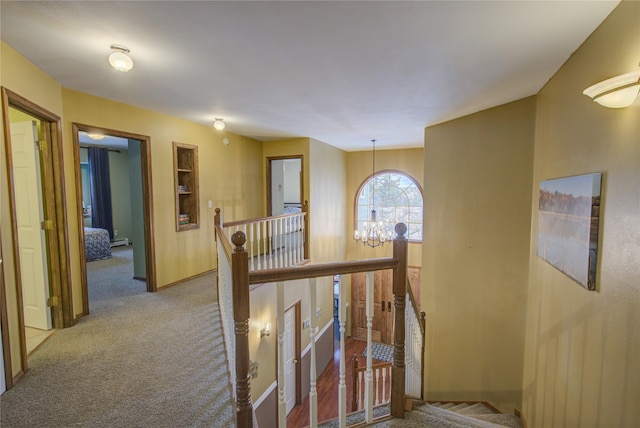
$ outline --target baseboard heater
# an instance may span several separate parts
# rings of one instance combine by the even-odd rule
[[[113,247],[123,246],[127,246],[129,245],[129,241],[128,238],[124,238],[124,239],[115,240],[110,243],[110,246]]]

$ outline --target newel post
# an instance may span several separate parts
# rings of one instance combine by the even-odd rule
[[[394,259],[398,260],[398,267],[393,270],[393,288],[395,312],[394,325],[394,347],[392,373],[391,412],[392,416],[398,418],[404,418],[405,384],[405,313],[407,286],[408,242],[406,237],[407,227],[404,223],[398,223],[395,227],[395,231],[397,235],[393,242],[393,255]]]
[[[249,374],[249,347],[248,338],[250,309],[249,294],[249,278],[248,255],[244,247],[246,236],[242,231],[236,231],[230,239],[235,247],[232,256],[232,266],[233,310],[235,329],[236,358],[235,362],[236,374],[236,387],[237,407],[236,412],[238,428],[252,428],[253,416]]]

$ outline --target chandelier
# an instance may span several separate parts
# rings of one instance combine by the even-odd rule
[[[376,216],[375,203],[376,203],[375,192],[376,175],[375,168],[375,146],[376,140],[371,140],[373,144],[372,165],[372,179],[369,181],[372,183],[371,194],[371,205],[372,207],[369,220],[364,222],[361,230],[358,230],[357,222],[353,237],[357,241],[361,241],[365,245],[372,247],[376,247],[380,245],[384,245],[385,242],[393,238],[391,230],[385,230],[385,225],[383,221],[378,221]]]

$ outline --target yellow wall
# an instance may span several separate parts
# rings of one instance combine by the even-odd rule
[[[70,224],[76,225],[77,220],[73,168],[71,122],[145,135],[150,137],[153,190],[154,231],[156,257],[157,283],[159,288],[180,280],[216,268],[216,252],[214,244],[214,208],[221,207],[224,219],[258,217],[262,215],[262,176],[260,167],[262,146],[260,142],[166,115],[65,89],[63,93],[65,134],[65,169],[67,181],[67,190]],[[198,146],[199,166],[200,228],[181,232],[175,231],[175,205],[173,167],[173,141],[190,144]],[[77,273],[74,284],[79,284],[78,253],[79,249],[78,232],[75,226],[70,229],[70,239],[72,254],[72,272]],[[224,145],[221,140],[226,137],[230,139],[230,145]],[[212,201],[212,208],[208,208],[208,201]],[[74,289],[74,296],[79,290]]]
[[[524,379],[523,409],[530,427],[583,426],[633,427],[640,421],[640,276],[640,100],[627,109],[607,109],[593,102],[581,93],[585,88],[601,80],[638,69],[640,46],[640,1],[623,1],[574,54],[541,91],[538,98],[533,189],[529,289]],[[538,186],[541,180],[594,172],[603,172],[599,254],[596,291],[588,291],[536,256]]]
[[[424,175],[425,238],[423,248],[421,306],[426,313],[425,392],[428,400],[488,400],[504,411],[512,412],[513,408],[520,405],[529,249],[531,186],[536,97],[521,100],[428,128],[425,132]]]
[[[0,40],[0,85],[37,104],[41,107],[57,115],[62,117],[62,105],[61,86],[23,57],[7,44]],[[11,229],[9,198],[9,190],[4,135],[4,122],[0,121],[0,130],[2,141],[0,149],[0,216],[2,220],[0,224],[0,231],[2,238],[2,251],[5,288],[7,292],[6,298],[9,338],[11,350],[12,376],[18,374],[21,369],[20,356],[19,351],[20,347],[18,321],[16,282],[14,266],[15,262],[13,255],[13,241]]]

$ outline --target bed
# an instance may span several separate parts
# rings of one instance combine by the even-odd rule
[[[112,257],[111,252],[109,232],[105,229],[85,227],[84,232],[86,258],[86,262],[106,259]]]

